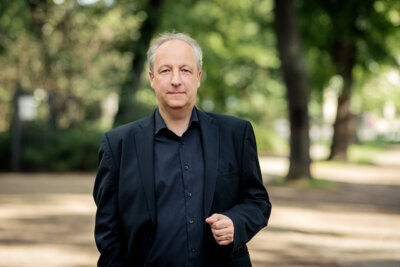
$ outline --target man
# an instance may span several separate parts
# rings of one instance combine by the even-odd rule
[[[268,195],[263,185],[258,160],[254,135],[250,123],[230,116],[205,113],[196,109],[195,104],[201,76],[202,52],[197,42],[187,35],[179,33],[165,33],[153,42],[148,52],[150,82],[158,100],[158,107],[151,116],[115,129],[104,135],[99,152],[99,165],[94,188],[94,197],[97,207],[95,237],[100,256],[97,266],[251,266],[246,244],[260,229],[267,225],[271,209]]]

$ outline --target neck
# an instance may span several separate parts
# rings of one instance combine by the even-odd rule
[[[183,109],[185,110],[179,109],[170,109],[166,111],[160,106],[159,105],[159,110],[160,114],[168,128],[170,130],[179,136],[182,136],[183,134],[187,129],[189,125],[190,120],[193,108],[194,107]]]

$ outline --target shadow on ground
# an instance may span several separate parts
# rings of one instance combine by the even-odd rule
[[[373,266],[382,267],[400,266],[400,234],[397,229],[400,224],[400,201],[399,186],[389,186],[337,183],[332,189],[321,189],[299,188],[287,186],[268,186],[273,207],[271,219],[268,227],[260,232],[249,244],[254,267],[266,266],[361,266],[366,267]]]
[[[398,229],[400,222],[400,183],[387,184],[397,177],[393,175],[383,185],[378,182],[359,183],[351,182],[331,182],[332,186],[322,189],[293,186],[272,185],[267,181],[274,173],[265,173],[269,193],[273,204],[272,215],[268,226],[253,238],[249,244],[250,253],[254,267],[271,266],[283,267],[287,266],[366,267],[396,267],[400,266],[400,233]],[[87,267],[96,265],[98,254],[93,238],[95,206],[91,194],[95,174],[65,174],[61,175],[45,174],[30,175],[16,174],[0,174],[0,267],[13,267],[20,266],[43,267],[50,266]]]

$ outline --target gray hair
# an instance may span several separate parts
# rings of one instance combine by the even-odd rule
[[[157,38],[153,41],[149,48],[147,52],[147,57],[149,65],[150,70],[153,74],[154,60],[155,62],[155,55],[158,48],[164,43],[171,40],[180,40],[185,42],[191,46],[194,52],[197,62],[197,67],[199,72],[202,68],[202,50],[200,46],[197,42],[197,41],[188,35],[183,33],[170,32],[166,32],[164,33],[163,33]]]

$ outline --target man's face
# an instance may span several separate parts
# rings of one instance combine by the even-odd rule
[[[193,50],[191,46],[185,42],[180,40],[171,40],[164,43],[157,49],[153,69],[154,73],[149,72],[151,86],[155,91],[159,106],[164,112],[173,109],[183,109],[187,108],[192,109],[195,103],[198,89],[200,85],[201,72],[197,68],[197,61]]]

